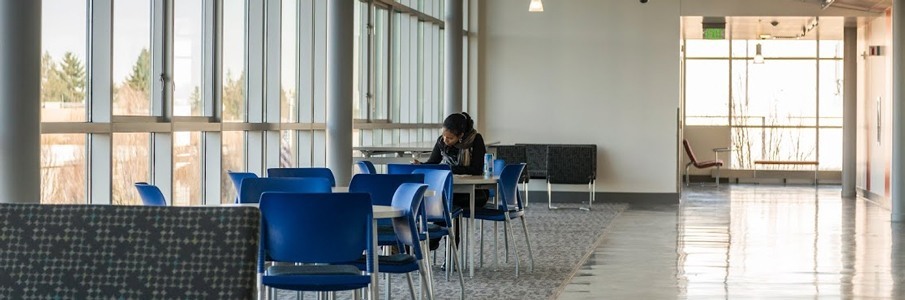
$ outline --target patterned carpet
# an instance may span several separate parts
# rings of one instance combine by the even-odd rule
[[[627,208],[627,204],[611,203],[595,203],[594,210],[590,212],[577,210],[578,205],[560,204],[560,210],[551,211],[539,204],[529,208],[526,216],[535,260],[535,270],[527,273],[528,257],[521,224],[516,220],[513,230],[514,240],[510,240],[510,252],[514,248],[521,256],[521,275],[516,279],[512,252],[509,265],[504,263],[502,224],[499,225],[499,266],[493,266],[493,226],[491,222],[485,222],[484,267],[479,266],[479,257],[475,257],[476,268],[474,278],[465,277],[466,299],[551,299],[566,284],[587,254],[592,250],[612,220]],[[459,299],[460,292],[457,274],[453,274],[447,282],[438,262],[433,269],[435,280],[435,299]],[[404,275],[393,275],[391,281],[393,299],[410,299],[409,292]],[[296,299],[296,292],[280,291],[278,299]],[[351,292],[342,292],[337,294],[337,299],[351,299]],[[384,299],[385,281],[381,280],[381,299]],[[304,299],[317,299],[313,293],[305,293]],[[443,245],[435,260],[442,262]],[[420,280],[415,274],[416,290]]]

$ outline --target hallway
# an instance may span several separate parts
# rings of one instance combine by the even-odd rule
[[[839,186],[795,186],[725,185],[716,190],[714,186],[692,187],[686,190],[680,205],[654,205],[634,204],[614,221],[599,246],[561,294],[560,299],[697,299],[780,298],[785,299],[818,298],[905,298],[905,251],[902,240],[905,225],[889,223],[889,211],[863,200],[841,199]]]

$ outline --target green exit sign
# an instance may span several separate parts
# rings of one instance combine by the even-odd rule
[[[710,40],[720,40],[725,39],[725,29],[723,28],[707,28],[703,29],[703,39]]]

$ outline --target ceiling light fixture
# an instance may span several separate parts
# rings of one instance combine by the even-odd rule
[[[531,0],[529,4],[529,12],[543,12],[544,10],[543,4],[541,0]]]

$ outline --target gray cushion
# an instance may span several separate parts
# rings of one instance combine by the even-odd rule
[[[0,208],[0,293],[0,299],[139,299],[162,298],[251,299],[255,296],[257,254],[260,217],[259,211],[252,207],[160,207],[93,205],[36,205],[2,204]]]

